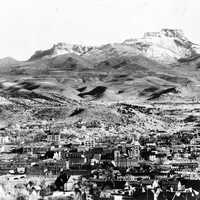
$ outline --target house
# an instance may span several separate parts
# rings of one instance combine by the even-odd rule
[[[93,158],[91,160],[91,165],[99,164],[101,159],[101,154],[94,154]]]
[[[67,181],[64,185],[64,191],[70,191],[74,190],[74,185],[78,183],[80,181],[81,177],[81,175],[71,175]]]

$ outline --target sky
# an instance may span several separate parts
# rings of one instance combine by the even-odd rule
[[[169,28],[182,29],[187,37],[195,43],[200,43],[200,29],[198,21],[200,18],[200,0],[0,0],[0,58],[10,56],[20,60],[28,59],[36,50],[41,50],[50,48],[54,43],[62,42],[89,45],[98,45],[115,42],[121,42],[126,39],[141,37],[145,31],[158,31],[163,28]]]

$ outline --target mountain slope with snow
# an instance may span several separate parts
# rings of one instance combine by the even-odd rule
[[[191,57],[197,54],[199,49],[198,45],[195,45],[186,38],[181,30],[162,29],[161,32],[149,32],[145,33],[143,37],[139,39],[133,39],[125,40],[123,44],[124,44],[136,47],[146,56],[152,59],[163,62],[167,63],[176,62],[178,58],[179,59],[182,58]]]
[[[59,43],[55,45],[51,48],[43,51],[36,51],[34,55],[30,57],[30,61],[37,60],[37,59],[54,57],[60,55],[72,53],[79,55],[95,63],[97,63],[112,57],[120,56],[124,56],[131,57],[137,55],[142,55],[144,56],[162,63],[173,63],[180,59],[184,58],[188,58],[196,56],[200,51],[200,46],[193,43],[186,38],[181,30],[163,29],[159,32],[149,32],[145,33],[143,37],[135,39],[128,39],[121,43],[108,44],[96,47],[88,46],[76,45],[63,43]]]

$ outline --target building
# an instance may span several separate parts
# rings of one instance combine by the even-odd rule
[[[138,164],[137,160],[135,160],[131,158],[120,158],[116,160],[115,159],[115,163],[117,167],[122,168],[132,168],[136,166],[138,166]]]
[[[68,165],[69,168],[74,167],[78,167],[84,165],[86,162],[87,164],[87,159],[83,153],[81,152],[62,152],[62,159],[63,159],[67,161]]]
[[[60,134],[57,132],[53,133],[49,132],[51,133],[48,133],[47,138],[47,142],[54,143],[59,143],[61,139]]]
[[[0,145],[8,144],[10,141],[10,140],[9,136],[7,136],[1,135],[0,138]]]
[[[129,150],[129,156],[138,161],[140,160],[140,145],[138,141],[134,141],[132,144],[131,150]]]
[[[95,140],[91,139],[87,140],[84,142],[85,147],[90,148],[96,147],[95,146],[96,144]]]

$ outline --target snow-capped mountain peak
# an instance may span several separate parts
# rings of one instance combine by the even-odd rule
[[[174,62],[178,59],[188,57],[195,56],[193,55],[197,54],[197,49],[195,45],[186,38],[182,30],[176,29],[163,29],[159,32],[146,32],[142,38],[125,40],[123,43],[127,45],[134,46],[136,46],[145,56],[164,62]]]

